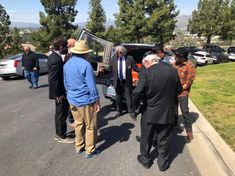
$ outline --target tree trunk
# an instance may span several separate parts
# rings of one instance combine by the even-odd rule
[[[207,42],[205,43],[210,44],[211,40],[211,36],[212,37],[210,34],[208,37],[207,35]]]

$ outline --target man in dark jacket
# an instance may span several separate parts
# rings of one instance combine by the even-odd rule
[[[24,68],[24,75],[26,79],[27,79],[30,84],[29,88],[37,89],[38,87],[39,69],[39,61],[37,55],[32,51],[31,51],[30,47],[26,45],[26,46],[23,47],[24,51],[24,53],[22,57],[22,65]]]
[[[175,106],[178,94],[182,91],[182,87],[178,75],[177,70],[173,68],[168,64],[158,60],[160,60],[160,58],[153,54],[145,57],[142,62],[144,66],[147,70],[143,79],[140,79],[136,87],[133,92],[134,97],[139,96],[144,93],[145,94],[146,106],[142,114],[141,121],[141,128],[140,151],[140,155],[138,155],[137,160],[146,168],[150,168],[152,162],[150,158],[149,153],[151,149],[154,134],[157,133],[158,159],[157,163],[160,171],[164,171],[169,168],[169,150],[172,131],[175,123]]]
[[[115,90],[116,94],[116,98],[117,110],[116,118],[122,115],[123,107],[122,100],[125,97],[127,105],[128,112],[133,120],[136,120],[136,115],[133,109],[132,100],[132,70],[133,68],[136,72],[137,71],[139,70],[135,63],[134,62],[133,57],[131,56],[126,55],[126,49],[122,46],[116,46],[115,50],[115,54],[113,58],[112,58],[110,62],[109,69],[113,74],[113,83]]]
[[[64,63],[62,59],[62,55],[67,53],[67,42],[65,39],[58,37],[60,38],[55,38],[53,41],[53,45],[54,49],[53,53],[48,56],[48,70],[49,92],[49,99],[54,99],[55,101],[56,112],[55,113],[55,121],[56,135],[55,140],[56,140],[61,143],[74,143],[74,140],[71,139],[66,136],[67,126],[66,122],[68,111],[69,104],[66,98],[66,93],[63,80],[63,67]]]

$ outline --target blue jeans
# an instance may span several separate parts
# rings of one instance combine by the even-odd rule
[[[30,71],[24,70],[24,75],[25,77],[28,81],[34,88],[37,87],[38,87],[39,72],[37,71]]]

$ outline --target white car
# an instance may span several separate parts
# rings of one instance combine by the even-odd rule
[[[213,64],[215,59],[210,53],[203,51],[198,51],[194,53],[192,53],[192,57],[193,55],[196,59],[198,63],[198,65],[202,65]]]
[[[18,54],[20,55],[9,56],[8,58],[0,60],[0,77],[1,77],[6,80],[13,76],[20,76],[20,77],[24,76],[24,70],[22,66],[22,54]],[[47,73],[48,71],[47,62],[48,56],[47,56],[43,54],[37,54],[39,61],[39,66],[40,68],[39,73]]]

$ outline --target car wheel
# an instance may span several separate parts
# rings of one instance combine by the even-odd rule
[[[7,80],[11,79],[10,78],[10,76],[5,76],[3,77],[2,78],[2,79]]]

